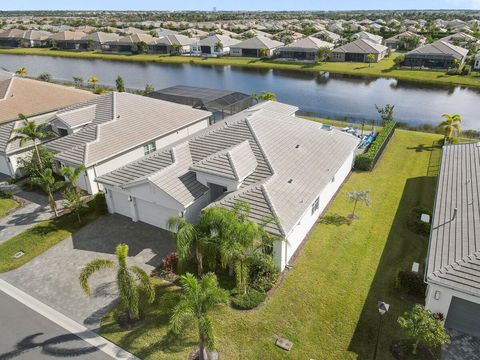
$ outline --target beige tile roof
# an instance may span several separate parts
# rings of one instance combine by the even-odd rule
[[[388,47],[363,39],[358,39],[354,41],[334,49],[333,52],[336,53],[358,53],[367,54],[372,53],[376,54],[381,53],[388,50]]]
[[[467,55],[469,50],[468,50],[445,41],[439,40],[439,41],[419,47],[405,54],[407,57],[413,55],[450,55],[459,60],[464,59]]]
[[[294,41],[293,43],[292,43],[284,47],[280,48],[280,50],[291,50],[295,49],[312,50],[317,50],[321,48],[325,48],[332,49],[334,46],[334,44],[327,42],[311,36]]]
[[[76,103],[95,98],[95,95],[90,92],[56,84],[29,79],[13,77],[4,98],[0,100],[0,123],[16,120],[20,112],[28,117],[44,113],[55,111],[59,109]]]
[[[280,47],[284,45],[284,43],[275,40],[262,36],[256,36],[249,39],[243,41],[239,43],[232,45],[231,48],[250,49],[262,49],[260,48],[274,49]]]
[[[86,33],[81,31],[62,31],[51,36],[51,39],[58,41],[64,41],[79,40],[86,36]]]

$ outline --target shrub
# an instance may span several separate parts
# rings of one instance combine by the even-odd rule
[[[240,295],[235,296],[231,301],[234,308],[245,310],[252,309],[256,307],[264,301],[265,301],[266,297],[267,296],[265,292],[258,291],[254,289],[249,289],[246,294]]]
[[[471,66],[469,65],[465,65],[462,70],[461,73],[461,75],[467,76],[471,74]]]
[[[394,60],[393,60],[396,67],[400,67],[403,62],[404,62],[405,58],[406,57],[402,54],[394,58]]]
[[[390,121],[385,123],[383,127],[377,135],[375,139],[364,153],[357,155],[355,159],[355,168],[359,170],[369,171],[373,169],[377,157],[384,148],[384,143],[389,142],[390,137],[393,133],[397,123],[394,121]]]
[[[9,199],[13,198],[13,193],[10,191],[6,191],[0,190],[0,198],[5,199]]]
[[[102,214],[107,212],[107,206],[105,198],[105,194],[101,192],[98,192],[94,197],[88,204],[88,207],[93,209],[98,213]]]
[[[47,82],[51,82],[52,80],[52,75],[50,73],[44,72],[45,73],[41,73],[38,77],[38,81],[39,80]]]
[[[447,76],[448,75],[461,75],[461,71],[460,69],[452,68],[446,71]]]
[[[250,268],[249,280],[249,284],[251,284],[252,289],[262,292],[266,292],[272,288],[275,284],[278,278],[279,274],[272,259],[268,257],[269,261],[254,261]]]
[[[415,273],[410,271],[399,271],[397,275],[397,288],[409,295],[414,296],[421,298],[425,296],[426,289],[426,285],[423,280],[423,277],[419,273]]]
[[[411,210],[408,218],[407,223],[408,228],[413,232],[420,235],[425,236],[429,236],[431,227],[430,223],[426,223],[421,221],[421,214],[427,214],[431,216],[431,210],[426,208],[420,207],[416,207]]]
[[[435,319],[439,321],[442,321],[442,323],[445,319],[444,314],[440,312],[435,312],[437,313],[433,313],[432,316]]]
[[[178,255],[176,252],[172,252],[163,259],[162,262],[155,271],[158,275],[162,276],[174,274],[177,268],[178,262]]]
[[[97,87],[93,89],[93,93],[99,95],[101,95],[105,93],[106,91],[107,90],[101,87]]]

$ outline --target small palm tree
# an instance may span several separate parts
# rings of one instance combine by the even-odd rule
[[[445,113],[441,115],[444,119],[445,120],[441,121],[438,127],[444,134],[444,143],[448,143],[446,142],[450,140],[455,132],[457,136],[461,133],[460,123],[462,122],[462,117],[458,114],[450,115],[452,114]]]
[[[128,320],[133,321],[138,319],[140,315],[141,297],[143,293],[147,301],[150,305],[154,300],[155,296],[154,286],[151,279],[144,270],[137,266],[128,266],[126,260],[128,256],[128,245],[124,244],[119,244],[116,248],[117,265],[114,261],[107,259],[97,259],[92,261],[85,265],[80,274],[79,278],[81,287],[87,295],[91,295],[91,290],[88,281],[91,275],[100,270],[105,269],[116,269],[117,275],[116,280],[121,303],[127,310]]]
[[[68,166],[63,167],[60,171],[62,175],[67,179],[66,184],[67,190],[79,194],[81,193],[81,190],[77,183],[80,176],[86,169],[84,165],[80,165],[80,166],[73,168],[72,168]]]
[[[99,81],[97,77],[95,76],[91,76],[88,80],[89,83],[92,84],[93,88],[95,89],[98,82]]]
[[[370,206],[369,190],[354,190],[352,191],[347,193],[347,196],[348,200],[354,204],[352,212],[349,216],[352,220],[356,218],[355,212],[357,204],[359,201],[363,203],[367,206]]]
[[[266,48],[261,48],[260,50],[259,48],[259,53],[260,57],[264,58],[268,57],[268,49]]]
[[[45,168],[39,172],[39,174],[30,178],[31,183],[38,186],[47,194],[49,206],[54,213],[55,217],[58,217],[58,213],[56,203],[53,194],[64,186],[64,182],[59,182],[55,177],[51,168]]]
[[[15,73],[16,74],[23,78],[24,77],[28,74],[28,70],[24,67],[21,67],[17,69]]]
[[[369,63],[369,67],[371,67],[371,65],[375,60],[375,55],[371,53],[370,52],[367,56],[367,62]]]
[[[23,120],[23,126],[19,128],[14,130],[15,135],[8,141],[10,142],[19,141],[20,147],[30,141],[33,143],[39,166],[41,171],[43,169],[40,153],[38,147],[38,142],[47,138],[55,135],[54,133],[48,130],[45,124],[38,125],[33,121],[29,120],[22,114],[18,114],[18,117]]]
[[[219,41],[215,44],[215,48],[217,52],[222,52],[224,47],[223,43],[220,41]]]
[[[81,194],[74,191],[68,192],[68,191],[64,193],[64,206],[65,208],[70,210],[71,212],[72,213],[77,215],[78,223],[81,223],[81,216],[80,214],[82,209],[87,208],[87,204],[85,199],[83,198]]]
[[[180,334],[189,320],[195,320],[198,329],[199,339],[199,359],[202,360],[208,359],[207,350],[212,352],[215,348],[215,341],[212,324],[208,316],[208,312],[217,305],[228,303],[229,296],[227,291],[219,287],[218,281],[216,275],[212,273],[207,273],[199,280],[193,275],[188,273],[181,277],[180,280],[183,292],[180,300],[173,310],[170,320],[170,328],[175,334]]]

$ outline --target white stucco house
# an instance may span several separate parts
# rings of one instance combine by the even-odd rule
[[[227,36],[215,34],[197,41],[196,43],[191,45],[191,55],[198,56],[219,56],[228,55],[230,51],[230,47],[239,43],[241,41]]]
[[[480,196],[480,145],[476,143],[463,143],[459,144],[444,146],[438,180],[429,246],[425,279],[428,285],[426,297],[426,308],[434,312],[442,313],[446,319],[445,326],[475,336],[480,336]]]
[[[210,112],[174,103],[133,94],[113,92],[89,101],[74,105],[56,114],[55,118],[52,122],[52,126],[62,137],[46,144],[47,148],[55,154],[54,158],[57,170],[64,166],[76,167],[83,164],[86,168],[84,176],[79,179],[78,185],[90,194],[94,194],[102,189],[101,185],[95,182],[95,178],[112,171],[124,165],[205,128],[209,123]]]
[[[280,271],[286,266],[318,218],[351,170],[355,151],[359,141],[356,137],[336,130],[326,130],[317,123],[295,117],[296,107],[276,102],[263,102],[228,118],[170,146],[158,150],[140,159],[97,178],[97,182],[104,187],[109,211],[165,229],[170,216],[181,216],[192,222],[197,221],[203,208],[216,205],[231,207],[239,201],[246,201],[251,207],[250,219],[261,223],[267,219],[276,219],[265,227],[271,233],[287,240],[274,245],[274,260]]]

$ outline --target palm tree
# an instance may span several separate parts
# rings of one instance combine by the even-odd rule
[[[352,212],[349,216],[352,220],[356,218],[355,212],[357,204],[359,201],[363,203],[367,206],[370,206],[369,190],[354,190],[352,191],[347,193],[347,196],[348,200],[354,204]]]
[[[252,93],[251,98],[252,96],[252,99],[258,103],[258,102],[262,100],[267,101],[277,101],[276,96],[277,95],[273,92],[271,92],[264,90],[263,90],[260,95],[256,93]]]
[[[28,70],[25,67],[21,67],[17,69],[15,73],[18,75],[23,78],[24,77],[28,74]]]
[[[88,80],[88,82],[92,84],[93,88],[95,89],[98,82],[98,78],[95,76],[91,76]]]
[[[80,274],[79,278],[81,287],[87,295],[91,295],[91,290],[88,281],[91,275],[100,270],[105,269],[116,269],[117,275],[116,280],[121,303],[127,310],[127,314],[129,321],[133,321],[139,318],[140,313],[141,299],[142,293],[146,297],[146,301],[150,304],[154,301],[155,295],[154,286],[151,279],[144,270],[137,266],[128,266],[126,262],[128,255],[128,245],[124,244],[119,244],[116,248],[117,263],[108,259],[98,259],[91,261],[85,265]]]
[[[207,350],[212,352],[215,348],[215,341],[212,324],[208,316],[208,312],[214,307],[221,304],[227,304],[229,299],[228,291],[220,288],[218,282],[216,275],[212,273],[207,273],[199,280],[193,275],[188,273],[180,278],[180,282],[183,290],[180,300],[175,307],[170,318],[170,328],[175,334],[180,334],[189,320],[195,319],[199,336],[199,359],[202,360],[208,359]]]
[[[451,139],[454,133],[458,136],[461,132],[460,124],[462,121],[462,117],[458,114],[450,115],[452,114],[445,113],[441,115],[444,119],[438,126],[439,130],[440,128],[444,134],[444,143],[448,143],[446,142]]]
[[[259,48],[259,53],[260,57],[264,58],[268,57],[268,49],[266,48],[261,48],[260,50]]]
[[[55,177],[51,168],[45,168],[39,172],[39,174],[30,178],[31,183],[38,186],[47,194],[49,206],[54,213],[57,218],[58,214],[56,203],[53,194],[64,186],[64,182],[59,182]]]
[[[220,41],[219,41],[215,44],[215,48],[217,52],[222,52],[224,47],[223,43]]]
[[[369,67],[371,67],[371,65],[375,60],[375,55],[371,53],[370,52],[367,56],[367,62],[369,63]]]
[[[34,147],[37,158],[39,165],[41,171],[43,168],[40,153],[38,147],[37,141],[40,141],[55,135],[53,132],[47,130],[47,128],[45,124],[38,125],[33,121],[28,120],[23,114],[18,114],[18,117],[23,120],[23,126],[19,128],[14,130],[15,136],[10,139],[9,142],[17,141],[18,139],[20,146],[22,146],[29,141],[33,142]]]
[[[81,194],[74,191],[70,191],[72,192],[68,192],[64,193],[64,206],[65,208],[70,210],[71,212],[72,213],[77,215],[78,223],[81,223],[81,218],[80,214],[81,210],[88,207],[86,202],[84,198],[83,198]]]
[[[81,190],[77,183],[80,176],[86,169],[84,165],[80,165],[80,166],[73,168],[72,168],[68,166],[62,167],[60,171],[61,173],[66,179],[67,190],[80,194]]]

